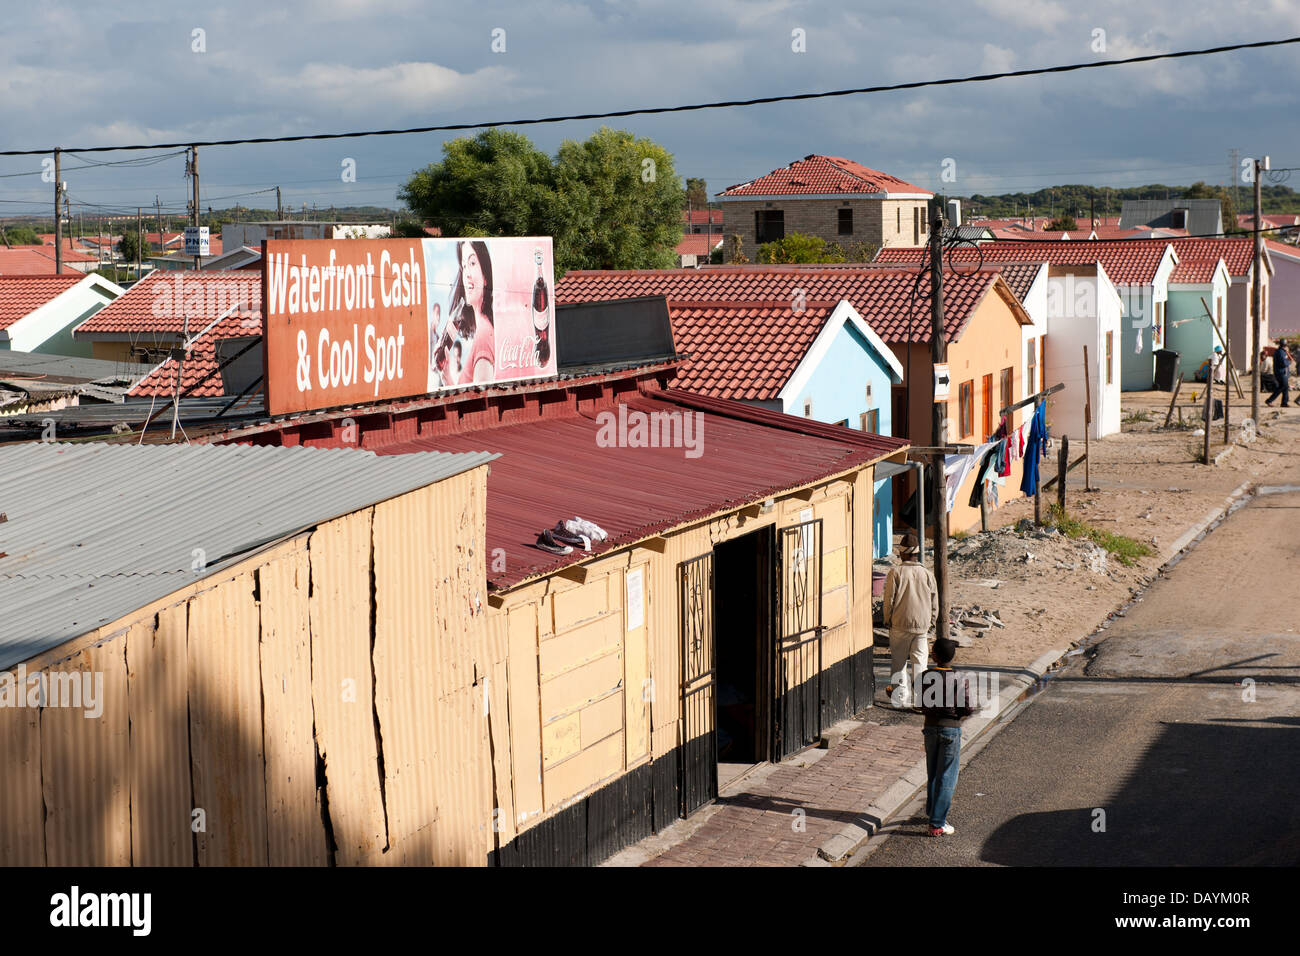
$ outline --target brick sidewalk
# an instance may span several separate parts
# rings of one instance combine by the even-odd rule
[[[861,814],[924,755],[919,716],[914,720],[884,725],[870,720],[855,728],[828,751],[818,751],[815,762],[800,767],[798,760],[776,766],[772,772],[718,798],[716,811],[696,831],[643,866],[796,866],[817,855],[818,848]],[[796,829],[797,809],[803,809],[802,832]]]

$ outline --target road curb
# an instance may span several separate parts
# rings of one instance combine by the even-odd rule
[[[1239,486],[1226,498],[1223,506],[1212,510],[1199,522],[1178,538],[1162,556],[1162,569],[1208,528],[1226,514],[1238,500],[1251,492],[1252,482],[1248,481]]]
[[[803,866],[825,866],[842,862],[921,792],[927,784],[926,760],[923,756],[851,823],[842,828],[818,848],[816,857],[804,862]],[[1011,672],[1009,680],[1000,683],[997,707],[993,714],[972,716],[963,727],[963,750],[978,740],[987,730],[1016,705],[1027,691],[1068,654],[1068,649],[1053,649],[1046,652],[1026,667]]]

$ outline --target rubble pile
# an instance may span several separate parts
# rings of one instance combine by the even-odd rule
[[[1016,525],[952,540],[949,546],[949,558],[964,577],[1014,577],[1028,574],[1045,575],[1051,570],[1109,575],[1112,570],[1106,550],[1094,542],[1085,538],[1071,539],[1052,526],[1036,527],[1030,520],[1023,520]]]
[[[950,622],[949,635],[961,646],[971,646],[974,638],[982,638],[988,635],[992,629],[1005,627],[998,610],[986,609],[976,603],[969,605],[957,605],[950,608]]]

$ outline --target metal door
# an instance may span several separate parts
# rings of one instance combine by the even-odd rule
[[[681,638],[681,749],[679,767],[681,815],[686,816],[717,797],[716,680],[716,649],[715,644],[713,554],[709,553],[679,564],[679,631]]]
[[[814,519],[779,530],[776,600],[776,633],[774,643],[775,704],[773,708],[773,759],[780,760],[817,741],[821,736],[822,608],[822,520]]]

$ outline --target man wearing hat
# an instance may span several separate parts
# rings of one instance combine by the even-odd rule
[[[891,660],[891,682],[886,688],[886,693],[895,709],[911,709],[917,680],[926,666],[928,654],[927,634],[936,624],[938,613],[938,591],[936,581],[931,571],[919,562],[918,539],[910,533],[904,536],[901,545],[901,564],[891,569],[886,578],[882,611],[883,623],[889,627]]]

